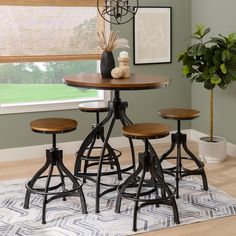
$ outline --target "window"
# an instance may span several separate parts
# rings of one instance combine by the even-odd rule
[[[68,0],[39,0],[35,1],[31,0],[15,0],[4,1],[0,0],[0,20],[1,18],[0,30],[0,113],[19,112],[73,108],[76,103],[76,108],[79,101],[92,100],[101,100],[106,97],[104,91],[90,90],[68,87],[63,84],[62,79],[64,75],[87,72],[98,72],[98,60],[100,56],[97,45],[96,37],[97,31],[104,30],[105,26],[103,21],[99,18],[94,0],[82,0],[78,1]]]

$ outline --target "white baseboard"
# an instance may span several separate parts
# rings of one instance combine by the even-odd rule
[[[32,159],[42,157],[46,156],[45,155],[45,151],[46,149],[50,149],[51,145],[52,144],[47,144],[43,145],[31,146],[14,148],[4,149],[0,149],[0,162],[12,161],[21,160]],[[70,142],[58,143],[57,146],[58,148],[63,150],[63,154],[75,154],[78,150],[82,142],[83,141],[73,141],[75,142]],[[127,138],[123,136],[121,137],[114,137],[110,138],[109,142],[111,146],[118,149],[121,148],[129,147],[129,142]],[[134,146],[139,146],[143,145],[143,142],[139,140],[134,140]],[[167,137],[166,138],[160,139],[159,142],[169,142],[171,138]],[[152,142],[155,143],[157,142]]]
[[[46,156],[45,155],[45,149],[49,148],[51,147],[50,143],[45,145],[41,145],[24,147],[4,149],[0,149],[0,162],[12,161],[19,160],[32,159],[42,157]],[[83,141],[76,141],[74,142],[70,142],[58,143],[57,145],[59,149],[62,149],[64,154],[74,154],[79,148],[82,142]],[[112,137],[109,142],[112,147],[117,148],[122,148],[129,147],[129,143],[127,138],[122,136],[123,137]],[[207,135],[205,134],[195,130],[187,129],[182,131],[182,132],[187,134],[193,141],[198,141],[200,137],[205,136]],[[227,145],[227,154],[231,155],[236,157],[236,145],[229,143]],[[161,139],[152,140],[151,143],[155,144],[156,143],[165,143],[170,142],[170,135],[166,137]],[[143,142],[139,140],[134,140],[134,146],[142,146]],[[177,131],[172,131],[175,132]]]

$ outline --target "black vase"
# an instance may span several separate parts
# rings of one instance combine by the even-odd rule
[[[112,69],[115,68],[115,63],[113,53],[109,51],[110,52],[104,51],[101,56],[100,69],[102,78],[106,78],[108,79],[112,78],[111,73]]]

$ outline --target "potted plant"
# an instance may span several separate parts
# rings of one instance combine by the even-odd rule
[[[226,140],[223,138],[213,136],[213,91],[216,86],[224,90],[232,81],[236,80],[236,34],[232,33],[227,36],[224,36],[220,34],[216,37],[212,37],[208,40],[205,40],[205,36],[210,32],[210,28],[207,28],[203,25],[197,25],[195,31],[191,37],[197,41],[188,47],[186,51],[179,56],[178,60],[183,63],[182,71],[185,76],[193,81],[195,81],[203,84],[206,89],[210,91],[210,132],[209,137],[201,137],[199,145],[199,157],[209,163],[218,163],[224,161],[226,154]],[[220,150],[217,149],[219,146]]]

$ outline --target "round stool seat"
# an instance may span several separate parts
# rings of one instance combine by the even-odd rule
[[[30,122],[30,124],[32,131],[40,133],[47,133],[51,134],[60,133],[66,133],[72,131],[76,129],[78,124],[76,120],[64,118],[45,118],[36,120]]]
[[[141,123],[139,124],[134,124],[126,126],[125,125],[122,129],[124,135],[131,138],[140,139],[150,139],[161,138],[169,135],[170,130],[169,126],[163,124],[155,123]]]
[[[87,112],[107,112],[108,110],[108,104],[105,102],[85,102],[87,103],[82,103],[79,105],[79,109],[82,111]]]
[[[197,110],[192,109],[176,108],[169,108],[167,109],[163,109],[159,110],[159,115],[162,117],[166,119],[181,120],[188,120],[193,119],[199,117],[199,113],[201,113]]]

